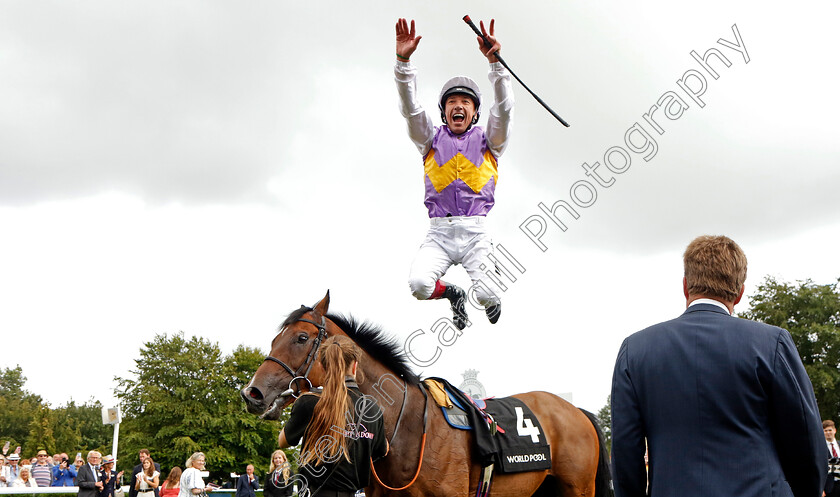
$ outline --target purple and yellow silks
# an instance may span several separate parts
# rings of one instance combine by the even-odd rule
[[[424,158],[425,174],[425,203],[429,212],[429,217],[462,216],[486,216],[494,204],[494,191],[498,179],[497,160],[487,147],[485,134],[482,127],[474,127],[460,135],[455,135],[445,126],[440,126],[436,131],[431,148]]]

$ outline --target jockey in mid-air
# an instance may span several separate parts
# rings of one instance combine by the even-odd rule
[[[416,69],[409,60],[417,48],[421,37],[416,35],[414,22],[400,18],[396,25],[396,54],[395,77],[400,98],[400,110],[407,123],[409,136],[423,156],[425,171],[425,201],[432,223],[411,267],[409,285],[414,296],[421,300],[447,298],[452,305],[453,323],[461,330],[468,325],[465,290],[440,279],[452,265],[462,264],[472,281],[476,299],[484,308],[490,322],[496,324],[501,312],[501,302],[495,285],[486,274],[498,270],[489,256],[493,253],[493,245],[484,223],[486,215],[494,205],[494,192],[498,177],[497,162],[507,145],[511,129],[514,102],[510,77],[495,55],[501,46],[494,35],[494,20],[490,20],[489,33],[481,21],[481,31],[492,46],[488,48],[478,36],[479,48],[490,64],[489,79],[494,91],[494,100],[490,108],[487,127],[476,126],[481,108],[481,93],[476,82],[465,76],[454,77],[443,85],[438,101],[443,126],[435,127],[431,118],[416,100]]]

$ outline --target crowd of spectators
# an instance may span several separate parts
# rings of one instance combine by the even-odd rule
[[[124,483],[128,486],[128,497],[195,497],[221,487],[204,481],[206,459],[203,453],[195,452],[186,462],[184,471],[178,466],[171,468],[165,480],[162,475],[160,465],[153,460],[148,449],[139,450],[139,463],[133,469],[130,479],[123,482],[123,472],[115,472],[116,459],[111,455],[102,456],[98,451],[90,451],[87,455],[87,463],[79,452],[72,462],[66,453],[57,453],[50,456],[46,450],[39,450],[34,458],[22,458],[19,446],[12,454],[0,454],[0,487],[79,487],[79,496],[84,497],[121,497],[120,489]],[[285,485],[289,480],[288,464],[282,450],[273,453],[266,491],[274,497],[283,497],[291,494]],[[237,497],[254,497],[254,491],[260,488],[258,479],[254,473],[254,466],[249,464],[244,474],[235,478],[236,482],[230,485],[237,489]],[[279,470],[278,484],[273,484],[271,476],[275,470]]]
[[[20,446],[12,454],[0,453],[0,487],[19,487],[76,486],[75,481],[78,469],[84,462],[81,458],[81,453],[77,454],[76,460],[72,463],[67,453],[57,453],[50,456],[46,450],[39,450],[35,457],[29,458],[20,456]]]

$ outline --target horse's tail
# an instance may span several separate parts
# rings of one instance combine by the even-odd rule
[[[612,481],[609,463],[609,457],[603,433],[601,428],[595,415],[583,409],[579,409],[585,414],[592,424],[597,433],[599,445],[599,460],[596,473],[596,480],[595,497],[606,497],[613,496]]]

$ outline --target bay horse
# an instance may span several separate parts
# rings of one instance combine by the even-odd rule
[[[374,464],[371,486],[365,489],[367,496],[376,497],[383,495],[468,497],[476,494],[482,467],[473,458],[473,432],[454,429],[448,425],[441,411],[420,387],[420,378],[412,370],[402,348],[397,340],[384,334],[378,326],[357,322],[351,317],[328,313],[329,297],[328,291],[326,296],[311,308],[303,306],[289,315],[279,328],[279,332],[272,341],[270,354],[241,393],[249,412],[273,420],[302,393],[322,385],[323,371],[317,359],[317,352],[321,342],[329,336],[343,335],[352,339],[364,352],[358,366],[366,379],[359,384],[362,393],[374,397],[382,409],[390,452]],[[491,497],[551,496],[603,497],[611,494],[608,458],[603,436],[593,415],[577,408],[554,394],[536,391],[513,395],[528,406],[538,418],[549,443],[552,466],[550,470],[503,474],[497,471],[490,487]]]

